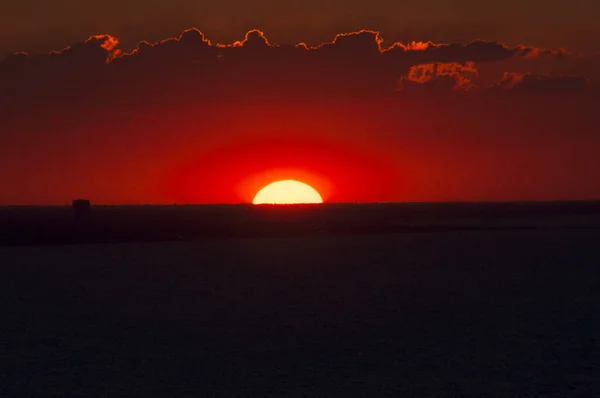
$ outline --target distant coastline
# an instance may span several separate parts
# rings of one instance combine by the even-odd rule
[[[600,229],[600,201],[562,201],[558,202],[471,202],[433,203],[330,203],[315,205],[291,205],[279,206],[242,204],[192,205],[92,205],[87,217],[76,217],[70,206],[0,206],[0,246],[27,246],[36,245],[135,242],[266,237],[286,237],[320,235],[419,233],[423,232],[513,230],[556,228],[579,229]]]

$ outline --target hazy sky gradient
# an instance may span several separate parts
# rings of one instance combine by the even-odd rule
[[[595,0],[503,2],[433,0],[419,3],[379,2],[376,7],[364,2],[203,2],[193,1],[86,2],[78,1],[48,2],[36,1],[4,2],[0,9],[0,50],[8,56],[0,58],[0,204],[63,204],[78,196],[96,203],[249,203],[260,188],[278,179],[298,179],[315,187],[328,202],[536,200],[600,199],[600,45],[600,28],[595,25],[600,6]],[[240,40],[235,46],[219,45]]]
[[[63,47],[93,34],[108,33],[119,37],[124,48],[130,48],[141,39],[155,41],[178,34],[185,28],[199,27],[214,40],[228,42],[237,39],[249,29],[260,28],[275,42],[294,43],[299,41],[318,42],[328,40],[336,33],[366,28],[379,30],[388,41],[410,41],[461,42],[479,39],[494,40],[514,45],[521,44],[553,48],[564,47],[579,51],[600,51],[600,24],[596,23],[600,11],[600,2],[593,0],[506,0],[502,1],[460,0],[430,0],[415,2],[386,0],[375,3],[353,0],[320,1],[312,0],[297,2],[260,0],[256,1],[121,0],[107,0],[100,2],[73,0],[48,1],[44,0],[6,0],[0,6],[0,54],[18,51],[41,52]]]

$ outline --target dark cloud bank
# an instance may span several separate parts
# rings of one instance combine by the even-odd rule
[[[591,169],[600,169],[596,154],[600,152],[599,121],[600,92],[597,87],[600,57],[524,46],[510,47],[498,42],[476,40],[469,43],[385,43],[377,32],[365,31],[339,35],[331,42],[317,46],[273,44],[259,31],[250,31],[242,41],[225,45],[211,42],[198,30],[190,29],[177,38],[155,43],[141,42],[131,54],[120,51],[117,38],[101,34],[64,49],[43,55],[13,54],[0,62],[0,203],[33,202],[55,202],[81,192],[107,202],[131,201],[135,199],[150,202],[173,200],[150,181],[167,174],[174,160],[237,140],[265,135],[314,136],[327,140],[348,142],[385,155],[393,166],[410,171],[413,178],[412,193],[399,189],[381,200],[586,199],[600,197],[600,184]]]
[[[295,45],[277,45],[270,43],[261,31],[250,31],[242,41],[227,45],[212,43],[198,30],[192,29],[185,32],[178,38],[151,44],[142,41],[132,53],[122,53],[118,48],[118,39],[109,35],[99,35],[64,49],[44,55],[32,56],[22,53],[9,56],[0,64],[0,81],[3,101],[16,101],[20,98],[30,103],[59,86],[63,95],[90,97],[116,94],[123,91],[169,89],[181,97],[196,89],[205,95],[237,95],[253,83],[262,89],[252,94],[261,96],[266,88],[281,90],[277,95],[292,97],[318,87],[327,95],[390,95],[402,89],[401,80],[438,85],[437,79],[455,82],[450,88],[472,89],[493,86],[498,88],[536,90],[586,89],[588,85],[587,76],[577,76],[573,70],[568,74],[545,75],[522,78],[510,78],[512,85],[505,78],[495,84],[464,85],[464,71],[477,74],[477,65],[513,60],[529,61],[542,60],[548,64],[575,66],[582,57],[567,54],[564,50],[553,51],[524,46],[511,47],[491,41],[476,40],[466,44],[402,43],[385,44],[377,32],[363,31],[338,35],[332,42],[310,47],[302,43]],[[416,67],[432,68],[434,72],[413,80],[411,72]],[[187,90],[180,91],[173,85],[183,81]]]

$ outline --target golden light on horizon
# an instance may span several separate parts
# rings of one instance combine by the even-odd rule
[[[299,181],[293,180],[280,180],[272,183],[262,188],[254,197],[253,204],[306,204],[323,203],[323,200],[320,194],[315,189],[308,185]]]

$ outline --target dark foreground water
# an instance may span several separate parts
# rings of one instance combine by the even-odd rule
[[[0,248],[0,397],[22,396],[101,397],[128,396],[262,397],[481,396],[514,397],[596,396],[600,391],[600,230],[549,229],[518,231],[464,231],[390,235],[217,240],[159,243]]]

